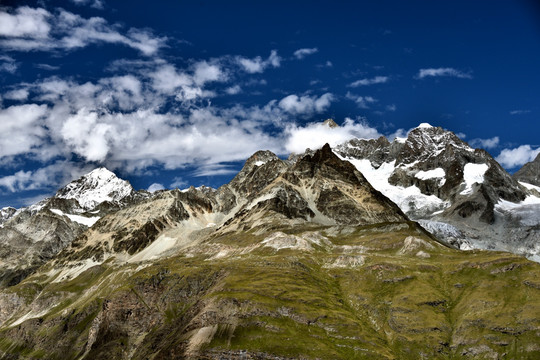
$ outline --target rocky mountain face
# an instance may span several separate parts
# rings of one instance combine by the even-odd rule
[[[538,187],[540,187],[540,155],[539,153],[533,161],[526,164],[513,175],[513,178],[518,181]]]
[[[427,124],[422,124],[410,132],[406,138],[397,138],[391,143],[384,137],[374,140],[354,139],[339,146],[334,150],[338,155],[354,164],[374,186],[397,204],[412,219],[419,220],[427,228],[450,243],[465,249],[473,247],[509,251],[536,258],[540,253],[540,195],[521,184],[510,175],[484,150],[472,148],[450,131]]]
[[[269,151],[260,151],[249,158],[240,173],[229,183],[217,189],[207,188],[159,191],[156,195],[119,206],[82,231],[72,242],[22,282],[0,290],[0,358],[11,359],[321,359],[516,358],[537,358],[540,354],[540,265],[517,255],[479,250],[463,252],[444,245],[411,219],[398,206],[371,185],[352,163],[341,159],[328,147],[283,161]],[[71,203],[76,199],[58,198]],[[480,186],[472,184],[473,193]]]
[[[99,168],[68,184],[57,192],[55,196],[43,200],[29,207],[15,211],[11,208],[6,211],[7,216],[0,230],[0,287],[13,285],[19,282],[48,260],[52,258],[68,245],[79,235],[106,214],[148,197],[144,192],[135,192],[129,183],[116,177],[113,173],[104,168]]]

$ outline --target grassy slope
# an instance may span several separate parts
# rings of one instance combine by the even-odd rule
[[[72,281],[52,284],[45,276],[33,276],[10,290],[29,304],[50,302],[54,307],[50,313],[0,331],[0,352],[5,357],[75,359],[85,354],[86,358],[182,358],[186,353],[195,358],[224,356],[235,357],[246,351],[255,358],[273,355],[285,358],[335,359],[370,358],[406,359],[431,358],[540,358],[540,266],[515,255],[477,251],[461,252],[436,245],[430,238],[412,226],[393,227],[390,232],[387,224],[356,229],[306,228],[326,234],[335,247],[320,247],[310,253],[289,249],[277,250],[262,247],[248,254],[211,260],[209,255],[165,259],[144,268],[133,265],[120,266],[109,263],[88,270]],[[211,241],[215,246],[258,242],[265,237],[245,234],[224,235]],[[327,266],[343,256],[361,258],[364,264],[355,267],[333,268]],[[402,254],[403,240],[411,235],[431,243]],[[420,250],[430,254],[429,258],[414,256]],[[302,230],[296,229],[296,235],[302,235]]]

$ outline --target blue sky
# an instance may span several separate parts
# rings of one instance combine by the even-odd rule
[[[540,8],[532,1],[460,1],[226,1],[171,1],[43,0],[39,1],[3,1],[0,10],[0,206],[25,206],[53,193],[60,186],[98,166],[106,166],[141,190],[206,185],[217,187],[227,181],[241,168],[243,161],[258,149],[269,149],[283,156],[328,142],[334,144],[352,137],[402,136],[423,121],[452,130],[475,147],[485,148],[511,172],[539,154],[540,72]],[[317,124],[330,116],[343,126],[335,131]]]

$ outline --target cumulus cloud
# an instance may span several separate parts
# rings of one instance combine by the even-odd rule
[[[279,103],[279,107],[289,113],[295,115],[304,115],[308,116],[325,111],[331,104],[334,99],[334,95],[330,93],[325,93],[319,97],[306,95],[300,96],[293,94],[286,97],[282,99]]]
[[[361,79],[349,84],[348,86],[353,87],[365,86],[377,84],[385,83],[389,81],[389,77],[387,76],[378,76],[371,78],[367,78]]]
[[[102,43],[119,44],[133,48],[145,55],[154,55],[166,42],[167,38],[154,36],[150,30],[130,29],[124,34],[118,31],[119,26],[109,24],[105,19],[98,17],[84,18],[76,14],[61,9],[54,13],[48,11],[42,8],[32,8],[24,6],[11,10],[0,10],[0,47],[14,51],[46,51],[62,49],[69,50],[85,47],[91,44]]]
[[[165,188],[163,184],[159,183],[152,183],[146,190],[152,193],[153,193],[160,190],[164,190]]]
[[[294,56],[299,60],[304,58],[307,56],[314,54],[318,52],[318,48],[303,48],[299,49],[294,52]]]
[[[44,117],[47,112],[47,105],[26,104],[26,105],[11,106],[5,109],[0,109],[0,158],[15,155],[24,154],[32,151],[43,142],[43,138],[47,135],[44,122]]]
[[[327,142],[331,146],[335,146],[353,138],[362,138],[366,139],[377,138],[382,135],[374,128],[362,121],[355,121],[347,117],[341,127],[331,127],[322,123],[312,123],[302,127],[295,125],[288,126],[285,132],[287,140],[286,139],[285,147],[288,152],[300,153],[304,152],[306,148],[315,149],[322,147]]]
[[[225,89],[225,92],[229,95],[234,95],[238,94],[242,92],[242,88],[238,85],[234,85],[234,86],[229,87]]]
[[[498,136],[494,136],[496,137],[485,139],[479,139],[481,138],[472,139],[469,143],[471,146],[476,148],[491,149],[496,148],[499,144],[500,140]]]
[[[420,69],[416,77],[419,79],[423,79],[429,77],[453,77],[467,79],[472,79],[472,75],[453,68],[426,68],[424,69]]]
[[[275,68],[280,67],[281,61],[281,57],[278,55],[276,50],[272,50],[268,58],[264,60],[259,56],[252,58],[247,58],[239,56],[235,58],[238,65],[246,72],[251,74],[256,73],[261,73],[267,68],[271,66]]]
[[[503,167],[510,169],[523,165],[528,162],[533,161],[540,152],[540,148],[533,149],[532,145],[522,145],[518,147],[511,149],[503,149],[496,159]]]

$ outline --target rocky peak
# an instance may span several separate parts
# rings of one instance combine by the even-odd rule
[[[86,210],[89,210],[104,202],[119,203],[125,198],[133,194],[134,190],[128,182],[117,177],[114,173],[103,167],[96,169],[74,181],[68,184],[63,188],[58,191],[55,197],[65,199],[73,199],[77,200],[81,207]]]
[[[327,126],[331,128],[336,128],[340,126],[332,119],[330,118],[323,122],[323,125]]]
[[[519,181],[536,186],[540,186],[540,152],[534,160],[526,164],[513,175],[513,178]]]

